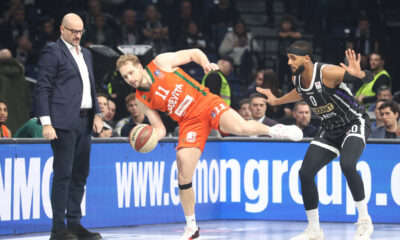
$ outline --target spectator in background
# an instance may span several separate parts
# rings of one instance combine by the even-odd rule
[[[176,47],[178,51],[179,50],[186,49],[197,48],[202,49],[200,50],[205,51],[207,47],[207,42],[206,38],[201,31],[200,33],[196,22],[194,20],[190,20],[187,27],[184,32],[180,35],[179,41]]]
[[[40,29],[38,34],[35,39],[34,47],[38,50],[42,49],[43,46],[50,42],[55,42],[57,39],[58,35],[54,30],[54,19],[49,19],[45,21],[44,21],[42,25],[42,28]]]
[[[371,53],[379,51],[379,44],[378,35],[371,32],[370,28],[370,24],[368,18],[365,14],[360,14],[358,21],[358,26],[356,30],[350,34],[347,44],[347,48],[351,48],[356,52],[361,54],[361,60],[360,64],[362,69],[365,69],[367,66],[367,58]]]
[[[194,21],[195,21],[193,16],[192,15],[192,7],[191,2],[187,0],[183,0],[180,4],[179,12],[178,16],[174,21],[173,23],[168,26],[169,28],[169,36],[172,44],[175,44],[180,39],[181,35],[185,34],[186,33],[188,28],[189,22]]]
[[[257,92],[256,89],[256,87],[261,87],[263,83],[264,79],[264,74],[265,70],[263,69],[264,70],[259,70],[254,76],[254,80],[247,88],[244,94],[244,97],[248,98],[250,95]]]
[[[0,52],[0,59],[3,58],[12,58],[12,54],[10,50],[6,49],[1,49]]]
[[[108,96],[105,94],[101,93],[97,93],[97,99],[99,107],[101,112],[104,117],[108,114]],[[93,133],[93,136],[96,137],[103,138],[107,138],[112,136],[112,128],[103,118],[103,129],[99,134],[95,133]]]
[[[398,105],[395,101],[391,100],[385,102],[379,107],[379,111],[381,115],[383,122],[384,126],[378,127],[377,127],[373,130],[371,134],[371,138],[377,138],[396,139],[396,138],[400,139],[400,136],[395,135],[398,128],[398,124],[397,122],[400,110]]]
[[[391,77],[388,72],[384,68],[384,60],[382,55],[376,52],[370,54],[370,61],[369,61],[372,73],[373,73],[374,77],[373,81],[369,82],[370,83],[365,83],[360,87],[356,93],[356,99],[361,103],[368,105],[368,102],[372,102],[376,100],[375,97],[378,91],[379,87],[384,86],[391,87]]]
[[[18,41],[18,45],[16,49],[14,54],[15,58],[19,60],[25,67],[28,66],[36,65],[39,57],[39,52],[35,49],[33,48],[32,44],[28,38],[28,37],[24,35],[19,37]]]
[[[251,72],[253,67],[255,67],[256,60],[251,54],[250,49],[253,52],[258,51],[258,46],[256,42],[252,40],[252,34],[246,30],[246,26],[244,20],[238,19],[235,23],[233,32],[229,32],[225,35],[223,40],[219,48],[219,52],[220,56],[231,56],[234,60],[235,68],[236,66],[240,67],[239,76],[240,80],[246,82]]]
[[[87,47],[93,44],[99,44],[107,46],[113,48],[115,45],[114,33],[111,27],[105,24],[105,20],[103,14],[101,14],[94,17],[95,20],[94,25],[89,26],[87,32],[84,36],[83,34],[82,40],[85,46]]]
[[[24,36],[29,40],[31,31],[30,30],[28,24],[25,19],[25,10],[22,4],[21,6],[16,7],[12,13],[12,18],[6,23],[2,27],[0,37],[0,41],[4,48],[8,48],[13,54],[15,57],[15,52],[18,47],[19,39]]]
[[[39,121],[37,117],[33,117],[35,118],[32,118],[21,126],[14,135],[13,137],[16,138],[43,138],[43,128]]]
[[[296,121],[296,125],[303,131],[303,137],[315,137],[315,136],[317,132],[317,127],[311,124],[310,125],[311,115],[311,111],[309,105],[304,101],[297,101],[295,105],[293,111],[293,117],[294,117]]]
[[[143,34],[145,37],[145,44],[152,45],[153,49],[153,56],[157,55],[160,53],[165,52],[169,50],[168,35],[168,27],[161,22],[161,18],[159,12],[154,5],[148,5],[146,9],[145,16],[145,21],[142,30]]]
[[[252,118],[254,120],[264,124],[270,127],[275,125],[279,123],[274,120],[269,118],[265,116],[267,109],[266,99],[262,94],[258,93],[255,93],[250,96],[249,100],[250,102],[250,106],[249,106]]]
[[[377,101],[374,103],[373,103],[369,106],[368,111],[374,111],[376,107],[376,104],[378,100],[382,99],[383,100],[393,100],[393,96],[391,92],[390,88],[385,85],[381,86],[380,86],[377,92],[376,99],[377,97]]]
[[[233,27],[235,21],[240,18],[240,16],[239,12],[232,2],[235,0],[220,0],[218,5],[214,8],[210,10],[208,18],[211,25],[218,26],[229,27]]]
[[[272,69],[268,69],[263,72],[263,82],[261,86],[262,88],[266,88],[271,90],[272,93],[277,94],[274,96],[282,96],[282,91],[279,87],[279,81],[278,76]],[[292,116],[290,108],[286,107],[288,106],[286,105],[283,106],[272,106],[268,107],[266,114],[267,117],[278,120],[279,121],[283,120],[283,118]]]
[[[8,109],[6,104],[4,101],[0,100],[0,137],[3,138],[10,138],[12,137],[12,133],[11,132],[5,124],[8,118]]]
[[[116,113],[116,105],[114,101],[110,99],[108,99],[108,111],[106,115],[104,115],[104,119],[113,129],[115,126],[114,117]]]
[[[143,40],[142,30],[139,24],[137,24],[136,19],[136,13],[134,10],[130,9],[126,9],[124,12],[120,28],[121,30],[121,34],[119,38],[119,44],[128,44],[132,45],[136,44],[140,44]]]
[[[294,42],[302,37],[301,33],[297,29],[295,22],[291,16],[286,15],[282,17],[280,24],[278,32],[279,46],[280,51],[279,62],[279,79],[281,79],[281,83],[280,87],[284,89],[289,89],[291,82],[291,78],[288,76],[291,75],[289,65],[288,67],[287,61],[288,61],[286,53],[287,48]]]
[[[81,16],[82,20],[83,20],[85,25],[87,28],[94,27],[96,24],[96,17],[100,16],[104,17],[103,18],[104,25],[110,28],[115,30],[119,28],[113,16],[110,14],[103,12],[100,0],[89,0],[88,3],[88,11],[84,12]]]
[[[211,71],[203,77],[202,81],[202,85],[206,86],[212,93],[219,96],[231,107],[233,99],[231,88],[227,79],[233,69],[233,59],[229,57],[223,57],[218,60],[217,64],[220,70],[215,71]]]
[[[131,114],[127,123],[122,127],[121,132],[121,136],[124,137],[128,137],[131,130],[136,126],[140,124],[150,124],[149,121],[145,115],[140,110],[136,102],[135,94],[131,92],[131,94],[127,96],[127,106],[128,110]]]
[[[250,109],[250,102],[248,98],[243,98],[245,99],[240,100],[238,105],[239,105],[238,109],[238,113],[246,120],[251,120],[252,118],[251,112]]]
[[[379,127],[384,126],[383,120],[379,109],[382,104],[388,100],[382,99],[378,99],[376,103],[375,104],[374,114],[375,116],[375,120],[371,121],[371,129],[374,130],[374,129]]]
[[[12,17],[14,13],[18,9],[22,7],[24,8],[24,4],[22,0],[8,0],[8,3],[4,4],[9,6],[8,10],[4,11],[3,16],[3,18],[4,22],[8,22]],[[4,7],[6,7],[5,5]]]
[[[212,40],[214,43],[217,50],[219,46],[228,30],[230,31],[234,25],[235,21],[241,17],[238,10],[234,5],[234,0],[221,0],[218,5],[217,5],[209,11],[207,16],[208,22],[207,26],[210,26],[210,28],[208,31],[211,35]]]
[[[0,52],[0,97],[3,101],[7,102],[8,110],[8,120],[7,125],[10,130],[14,132],[24,123],[29,120],[29,113],[31,106],[31,94],[28,82],[26,81],[24,76],[25,70],[24,66],[16,59],[12,57],[11,52],[7,49],[2,49]]]

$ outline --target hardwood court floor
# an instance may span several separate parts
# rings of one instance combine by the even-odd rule
[[[202,221],[198,223],[201,229],[201,240],[213,239],[230,240],[256,240],[260,239],[267,240],[287,240],[303,231],[306,226],[305,222],[266,221],[231,220],[220,220],[216,221]],[[183,223],[176,224],[167,224],[145,225],[126,227],[112,228],[94,229],[92,230],[100,232],[105,240],[174,240],[179,238],[183,231]],[[321,226],[325,232],[326,240],[352,240],[356,230],[356,226],[351,223],[322,223]],[[400,224],[374,224],[375,230],[371,238],[375,240],[400,239]],[[0,239],[27,240],[40,240],[49,239],[50,232],[45,233],[40,233],[19,235],[7,236],[0,236]]]

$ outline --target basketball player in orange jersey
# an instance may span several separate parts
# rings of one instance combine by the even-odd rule
[[[136,97],[139,107],[148,118],[159,139],[163,138],[167,131],[156,110],[166,112],[171,118],[179,123],[179,141],[177,149],[178,182],[180,198],[185,215],[187,223],[182,239],[199,239],[199,228],[196,224],[195,217],[195,198],[192,183],[193,175],[211,129],[218,129],[223,132],[238,135],[268,135],[275,138],[297,141],[302,140],[302,131],[296,126],[277,125],[270,127],[253,120],[244,120],[237,112],[232,109],[218,96],[213,94],[205,87],[192,78],[179,67],[192,61],[200,65],[206,73],[213,70],[218,70],[218,66],[214,63],[210,63],[205,54],[197,49],[181,50],[182,51],[159,54],[144,69],[135,55],[124,55],[119,58],[116,65],[124,80],[130,85],[136,88]]]

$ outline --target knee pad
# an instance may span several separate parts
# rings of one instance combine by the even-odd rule
[[[183,190],[188,189],[192,187],[192,182],[190,182],[190,183],[182,185],[178,184],[180,190]]]

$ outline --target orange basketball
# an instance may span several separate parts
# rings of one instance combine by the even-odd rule
[[[154,129],[154,128],[147,124],[140,124],[135,127],[130,131],[129,138],[129,142],[132,148],[137,151],[142,153],[146,153],[152,151],[156,146],[158,142],[157,134],[156,133]]]

